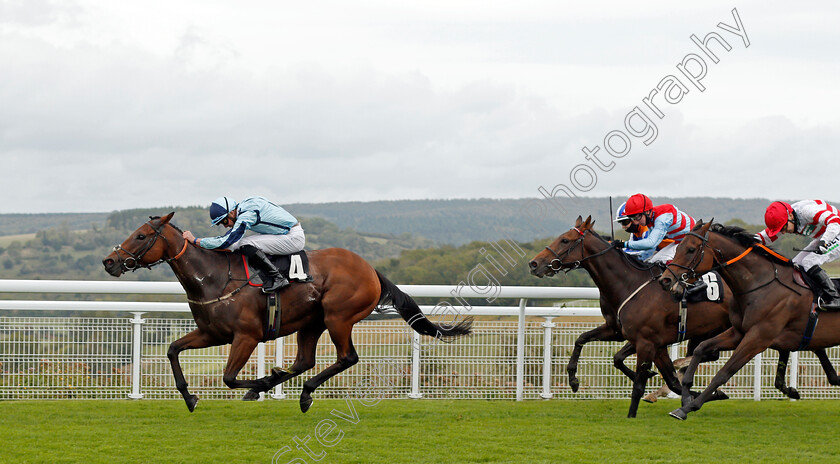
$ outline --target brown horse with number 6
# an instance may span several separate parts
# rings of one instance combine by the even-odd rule
[[[768,348],[776,349],[786,361],[789,351],[810,350],[816,354],[831,384],[838,385],[840,381],[823,348],[840,345],[840,312],[812,312],[813,293],[795,282],[794,275],[796,271],[789,260],[758,243],[754,235],[740,228],[700,221],[678,247],[675,257],[659,280],[662,286],[676,294],[681,293],[687,282],[704,272],[716,268],[735,293],[739,303],[729,314],[733,327],[699,345],[683,379],[682,407],[671,412],[671,416],[684,421],[688,413],[698,410],[710,397],[714,389],[724,384],[751,359]],[[730,358],[713,378],[703,393],[696,397],[686,396],[685,391],[692,386],[694,375],[699,363],[716,358],[721,350],[734,350]],[[808,324],[811,312],[818,316],[819,324],[813,327]],[[777,377],[784,371],[780,361]]]
[[[273,368],[269,376],[253,380],[238,380],[237,376],[258,343],[267,339],[267,301],[260,289],[249,285],[240,254],[207,250],[190,244],[182,237],[182,232],[170,223],[174,212],[162,217],[150,218],[102,261],[106,271],[116,277],[140,267],[147,268],[165,262],[169,264],[186,292],[192,314],[197,326],[195,330],[170,344],[168,355],[176,385],[191,412],[199,398],[189,393],[178,357],[181,351],[227,344],[232,344],[223,379],[228,388],[250,388],[243,399],[257,399],[259,394],[314,367],[317,341],[326,329],[337,350],[337,361],[304,383],[300,401],[301,411],[306,412],[312,403],[311,393],[327,380],[357,363],[359,358],[351,340],[352,326],[368,316],[378,305],[390,302],[416,332],[445,340],[471,333],[472,319],[466,318],[446,326],[435,324],[425,317],[414,300],[353,252],[336,248],[308,252],[312,282],[295,283],[281,291],[282,313],[281,323],[270,338],[276,338],[296,333],[298,349],[295,361],[289,369]]]

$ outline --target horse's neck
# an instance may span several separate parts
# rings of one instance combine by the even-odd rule
[[[177,278],[185,290],[189,299],[201,301],[219,297],[223,292],[224,288],[230,280],[229,256],[225,253],[213,251],[190,245],[180,258],[169,263]]]
[[[630,265],[630,263],[620,255],[621,251],[616,250],[607,252],[601,255],[584,261],[582,265],[588,272],[601,293],[601,297],[604,298],[617,308],[627,296],[634,291],[647,280],[652,278],[650,272],[638,269]],[[584,244],[584,249],[588,256],[594,255],[603,250],[595,250],[592,246]]]
[[[729,266],[719,267],[720,274],[735,294],[744,294],[775,277],[775,270],[776,266],[757,252],[751,252]],[[713,236],[707,245],[720,251],[724,260],[730,260],[745,252],[747,248],[722,236]],[[762,278],[763,273],[768,275]]]

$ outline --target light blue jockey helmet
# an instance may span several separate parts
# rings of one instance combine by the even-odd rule
[[[235,200],[225,196],[222,196],[213,201],[210,206],[209,211],[212,225],[217,225],[224,219],[229,212],[234,211],[238,204]]]
[[[619,207],[616,212],[615,222],[618,222],[626,220],[630,220],[630,218],[625,214],[626,202],[623,202]]]

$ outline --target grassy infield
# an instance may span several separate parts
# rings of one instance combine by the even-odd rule
[[[628,401],[445,401],[387,400],[367,406],[353,399],[354,413],[344,400],[317,400],[307,415],[300,414],[296,401],[268,401],[256,404],[233,401],[203,401],[192,415],[180,401],[0,401],[0,463],[47,463],[256,463],[319,462],[295,448],[295,438],[306,440],[320,462],[361,463],[462,463],[485,462],[549,463],[584,462],[630,463],[647,462],[679,463],[840,462],[837,433],[840,420],[840,405],[835,401],[734,401],[711,403],[682,423],[667,416],[668,411],[678,406],[678,400],[662,400],[654,405],[642,404],[637,419],[625,419]],[[331,448],[317,443],[316,431]],[[287,445],[289,452],[277,454]]]

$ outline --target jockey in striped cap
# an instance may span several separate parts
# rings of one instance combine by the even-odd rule
[[[771,203],[766,210],[765,215],[766,228],[755,237],[764,244],[772,243],[783,233],[791,233],[814,237],[809,245],[793,258],[793,262],[802,266],[810,277],[822,287],[824,291],[822,308],[840,309],[840,295],[828,275],[820,266],[824,263],[837,260],[840,256],[840,215],[837,208],[821,200],[805,200],[790,204],[779,201]]]
[[[654,206],[652,200],[645,195],[639,193],[632,196],[626,202],[624,214],[631,219],[633,224],[650,228],[649,234],[644,239],[625,242],[615,239],[613,246],[625,250],[656,250],[666,238],[674,241],[658,251],[648,261],[653,263],[660,262],[666,263],[673,259],[677,246],[687,234],[695,226],[695,221],[692,217],[677,209],[674,205],[666,204]]]

